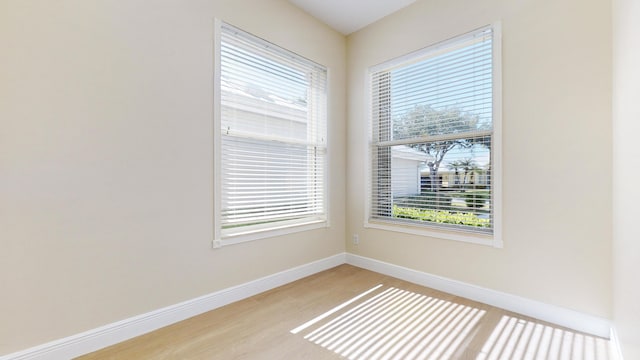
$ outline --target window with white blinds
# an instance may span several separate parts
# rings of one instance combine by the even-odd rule
[[[219,154],[217,176],[219,183],[217,210],[217,234],[219,239],[265,231],[326,222],[326,156],[327,152],[326,123],[326,95],[327,69],[322,66],[227,24],[221,22],[219,32],[219,81],[217,89],[219,94],[218,147]]]
[[[431,229],[449,230],[485,234],[490,239],[495,231],[498,211],[497,192],[499,157],[499,96],[499,28],[495,25],[471,32],[374,67],[370,70],[371,116],[370,168],[371,168],[368,222],[391,222],[395,224],[426,226]]]

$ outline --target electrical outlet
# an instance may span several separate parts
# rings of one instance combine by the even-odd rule
[[[359,235],[357,234],[353,234],[352,240],[354,245],[359,245]]]

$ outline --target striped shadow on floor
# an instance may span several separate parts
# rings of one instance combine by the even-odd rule
[[[558,327],[524,317],[505,313],[489,312],[485,305],[458,298],[446,300],[437,296],[423,294],[380,284],[290,331],[313,343],[348,359],[511,359],[611,359],[607,340]]]

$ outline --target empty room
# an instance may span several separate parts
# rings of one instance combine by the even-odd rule
[[[631,0],[0,0],[0,360],[50,359],[640,359],[640,229],[638,222],[640,151],[635,134],[640,127],[640,2]]]

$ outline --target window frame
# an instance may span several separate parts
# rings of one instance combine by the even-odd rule
[[[380,64],[372,66],[366,71],[365,97],[367,118],[365,150],[365,202],[364,227],[368,228],[470,243],[491,246],[495,248],[500,248],[504,247],[502,236],[502,69],[502,38],[501,23],[497,21],[491,24],[475,29],[397,57]],[[372,74],[396,66],[409,63],[420,57],[443,51],[461,38],[489,29],[492,29],[492,125],[493,129],[491,154],[492,158],[491,190],[492,196],[493,225],[491,234],[484,233],[450,227],[444,227],[429,223],[408,222],[392,218],[372,218],[373,174],[373,134],[374,118],[372,102]]]
[[[276,51],[290,53],[298,58],[323,68],[326,72],[325,89],[328,93],[329,85],[329,69],[292,51],[263,39],[242,29],[216,18],[214,22],[214,32],[213,121],[213,172],[214,178],[213,201],[213,213],[214,238],[211,245],[214,248],[299,232],[329,227],[329,190],[328,186],[329,174],[329,160],[330,154],[328,136],[329,131],[328,114],[328,94],[325,102],[324,116],[324,144],[322,184],[322,201],[323,213],[318,216],[311,216],[300,219],[287,220],[248,226],[241,230],[226,233],[222,227],[223,178],[222,141],[223,136],[221,127],[222,123],[221,53],[223,28],[228,27],[248,35],[267,48],[271,47]]]

